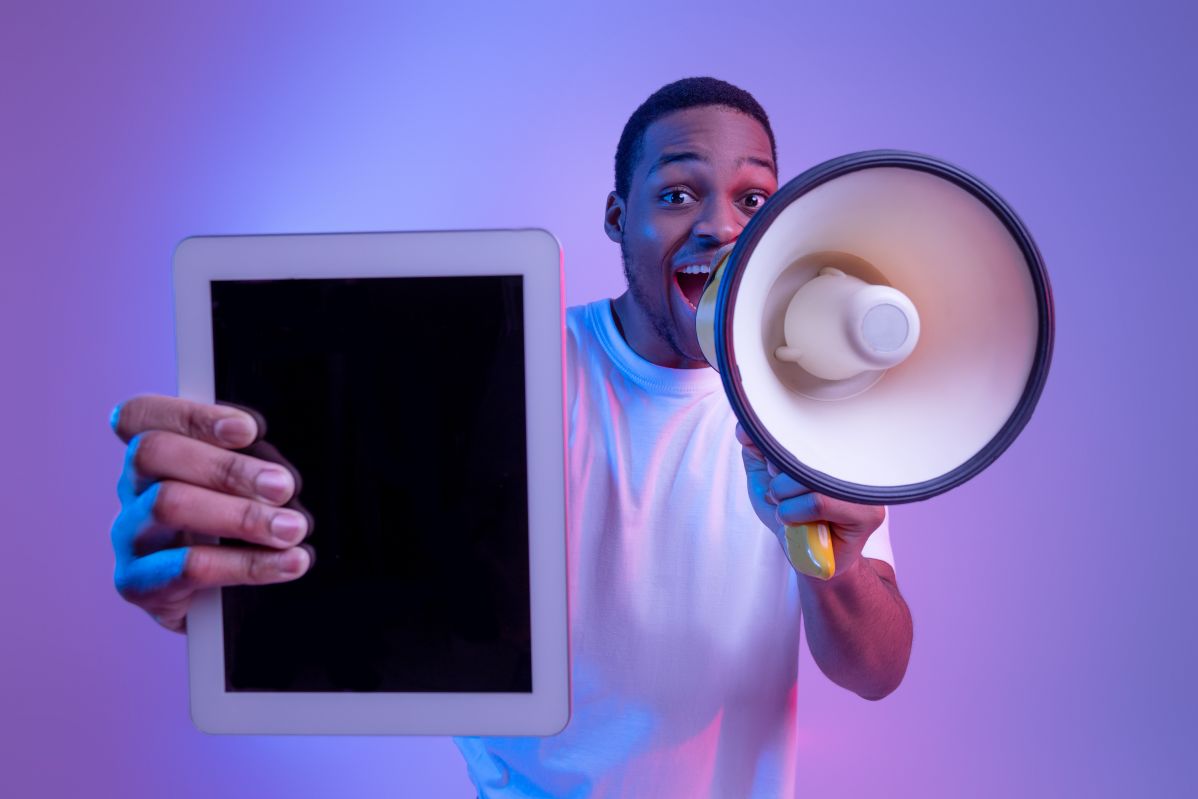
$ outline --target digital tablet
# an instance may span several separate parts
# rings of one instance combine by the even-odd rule
[[[212,589],[197,596],[187,620],[192,718],[203,731],[228,733],[546,735],[561,731],[569,718],[561,256],[556,238],[542,230],[466,231],[198,237],[183,240],[174,254],[174,280],[180,396],[250,407],[265,416],[267,441],[300,472],[299,501],[315,520],[310,540],[317,556],[309,573],[287,584]]]

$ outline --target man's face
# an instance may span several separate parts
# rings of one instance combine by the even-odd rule
[[[713,255],[718,248],[735,241],[752,215],[778,187],[768,135],[761,124],[748,115],[720,106],[705,106],[674,112],[652,123],[644,133],[640,157],[635,164],[618,232],[630,293],[661,342],[686,361],[703,361],[695,330],[695,312]],[[609,223],[612,205],[619,200],[609,198]]]

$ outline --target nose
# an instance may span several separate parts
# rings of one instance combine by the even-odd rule
[[[704,242],[705,246],[718,247],[733,242],[743,229],[743,225],[737,210],[732,203],[721,199],[705,202],[701,213],[696,219],[692,231],[694,236]]]

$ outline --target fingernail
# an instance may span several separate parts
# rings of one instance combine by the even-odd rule
[[[293,489],[293,484],[290,474],[276,469],[264,469],[255,480],[255,489],[261,498],[274,502],[284,502],[290,495]]]
[[[308,570],[310,571],[314,566],[316,558],[315,548],[310,544],[304,543],[306,544],[301,544],[299,548],[304,550],[308,553],[309,561]]]
[[[214,426],[214,433],[221,442],[227,445],[237,447],[247,446],[252,443],[256,432],[252,422],[244,417],[235,416],[219,419]]]
[[[111,412],[109,420],[110,426],[114,433],[116,433],[118,428],[121,406],[122,403],[117,403]]]
[[[298,576],[311,567],[311,559],[305,562],[304,558],[295,554],[292,549],[280,555],[280,572],[286,576]]]
[[[306,519],[300,514],[290,511],[279,511],[273,518],[270,524],[270,531],[276,540],[287,545],[293,545],[299,543],[303,538],[306,531]]]

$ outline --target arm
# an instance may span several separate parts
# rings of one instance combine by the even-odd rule
[[[829,679],[867,699],[881,699],[899,686],[909,662],[913,631],[911,614],[898,589],[893,569],[886,562],[861,556],[862,547],[884,519],[884,508],[844,502],[812,491],[770,465],[739,426],[736,434],[742,445],[750,498],[759,519],[773,532],[785,552],[783,525],[823,520],[829,524],[837,573],[827,581],[797,573],[800,599],[808,644],[816,663]]]
[[[881,699],[896,689],[903,679],[910,658],[913,630],[911,614],[899,591],[891,565],[881,560],[859,557],[850,568],[825,581],[803,575],[798,575],[800,600],[808,645],[817,664],[829,679],[867,699]]]

